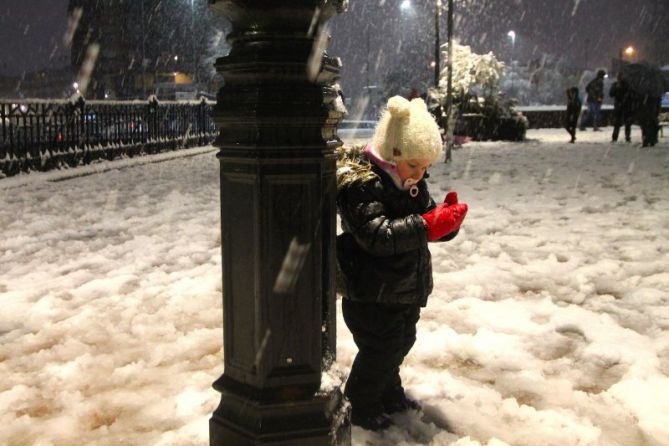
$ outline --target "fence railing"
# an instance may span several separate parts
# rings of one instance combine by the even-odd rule
[[[121,157],[155,153],[191,146],[211,144],[217,133],[216,127],[211,117],[212,102],[206,101],[158,101],[154,99],[147,101],[86,101],[81,98],[75,101],[41,100],[0,100],[0,172],[7,176],[34,170],[44,171],[62,167],[72,167],[100,160],[110,160]]]

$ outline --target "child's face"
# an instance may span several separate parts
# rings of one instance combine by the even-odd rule
[[[419,182],[423,177],[426,171],[431,166],[431,161],[427,159],[410,159],[406,160],[395,160],[400,178],[403,184],[408,179],[412,179]]]

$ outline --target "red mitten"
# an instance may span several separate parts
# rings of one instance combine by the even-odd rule
[[[436,206],[435,208],[421,216],[425,223],[427,231],[427,237],[429,241],[433,241],[438,240],[458,229],[459,229],[467,213],[468,207],[465,203],[459,203],[452,205],[446,203]]]
[[[453,205],[458,203],[458,197],[457,192],[453,191],[449,191],[451,192],[448,192],[443,202],[449,205]]]

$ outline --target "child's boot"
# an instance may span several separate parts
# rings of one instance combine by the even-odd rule
[[[384,401],[384,411],[389,414],[404,412],[411,410],[420,411],[422,406],[416,401],[403,395],[404,397],[391,400]]]
[[[393,424],[392,420],[385,414],[379,412],[373,413],[357,410],[354,407],[351,412],[351,423],[364,429],[372,431],[383,431]]]

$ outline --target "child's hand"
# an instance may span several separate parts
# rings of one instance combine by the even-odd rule
[[[447,235],[460,228],[468,210],[467,204],[463,203],[456,203],[450,206],[447,202],[437,206],[430,211],[422,215],[424,221],[426,226],[428,240],[433,241],[438,240]],[[452,194],[450,199],[454,199]],[[457,196],[454,197],[457,201]]]

